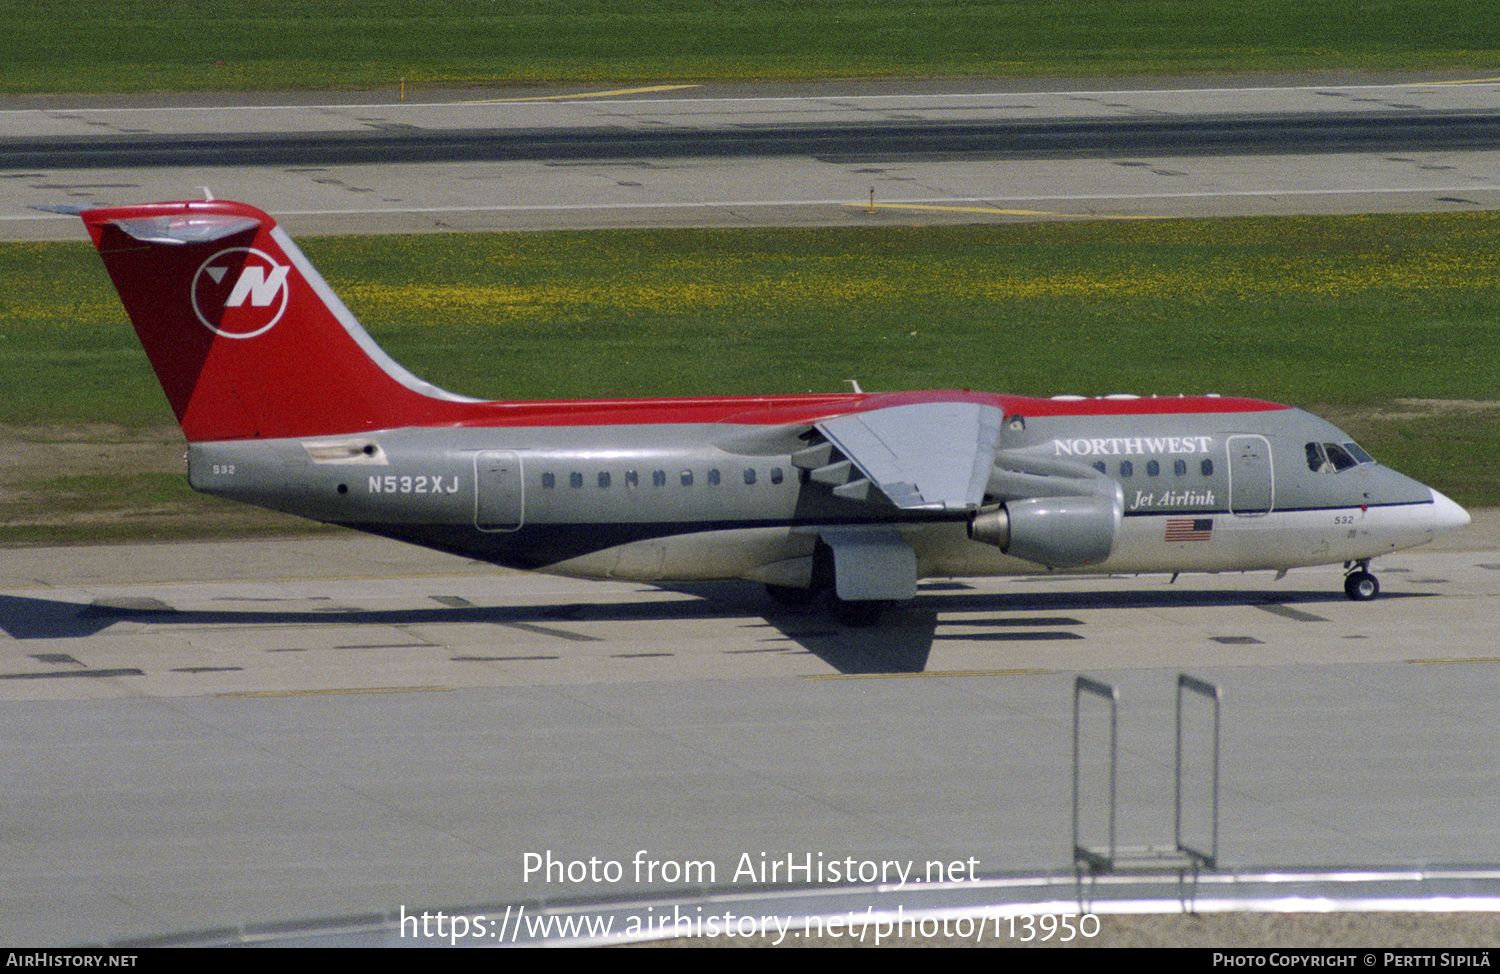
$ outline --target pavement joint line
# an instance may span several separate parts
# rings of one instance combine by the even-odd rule
[[[438,685],[426,685],[424,686],[397,687],[343,688],[328,688],[297,690],[274,690],[222,692],[213,695],[220,698],[238,698],[316,696],[424,692],[452,692],[453,687]]]

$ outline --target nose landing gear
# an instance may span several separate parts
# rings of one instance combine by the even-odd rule
[[[1379,594],[1379,583],[1377,578],[1368,571],[1369,559],[1363,559],[1356,562],[1345,562],[1347,572],[1344,585],[1346,594],[1352,601],[1367,601],[1373,599]]]

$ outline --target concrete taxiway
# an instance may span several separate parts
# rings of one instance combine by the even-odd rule
[[[1493,693],[1500,557],[1484,534],[1490,517],[1442,551],[1393,555],[1380,568],[1386,594],[1371,604],[1345,600],[1336,569],[1211,577],[1071,579],[1037,577],[931,583],[881,629],[844,630],[819,613],[780,613],[751,585],[671,590],[506,573],[372,539],[339,535],[246,542],[0,552],[0,688],[8,731],[0,745],[0,792],[8,812],[0,843],[0,940],[51,944],[420,907],[641,892],[673,886],[692,868],[721,886],[749,885],[777,861],[970,861],[977,872],[1069,872],[1071,679],[1084,671],[1122,692],[1119,842],[1148,845],[1170,839],[1173,679],[1185,669],[1225,692],[1221,859],[1226,868],[1495,862],[1500,850],[1489,824],[1500,807],[1500,710]]]
[[[960,90],[859,90],[844,84],[749,90],[694,89],[495,93],[495,98],[463,92],[429,103],[287,104],[78,104],[12,100],[0,113],[0,146],[59,142],[105,149],[121,138],[186,139],[218,134],[252,140],[292,131],[325,140],[451,132],[589,133],[589,138],[525,159],[289,162],[260,165],[216,165],[211,146],[196,153],[197,163],[157,167],[10,165],[0,170],[9,192],[0,204],[0,239],[81,239],[74,220],[29,209],[44,204],[100,205],[213,194],[263,204],[294,234],[675,226],[868,225],[1055,219],[1481,210],[1500,202],[1500,145],[1446,145],[1436,133],[1416,144],[1398,141],[1374,150],[1305,154],[1301,144],[1234,152],[1195,142],[1190,130],[1178,152],[1165,143],[1148,152],[1086,143],[1045,157],[967,150],[951,139],[938,139],[929,152],[904,141],[894,148],[839,146],[747,156],[713,149],[713,139],[821,125],[854,132],[899,133],[917,124],[941,133],[954,126],[1029,125],[1048,120],[1082,127],[1158,119],[1253,124],[1318,115],[1346,120],[1492,119],[1500,107],[1500,83],[1453,78],[1319,84],[1037,91],[1015,82],[969,83]],[[704,137],[704,154],[674,156],[589,154],[587,144],[607,142],[611,133],[676,132]]]
[[[0,558],[0,699],[19,700],[532,686],[681,680],[1083,671],[1092,667],[1133,668],[1472,662],[1494,656],[1494,624],[1485,610],[1500,581],[1500,555],[1493,551],[1415,551],[1379,560],[1382,596],[1370,605],[1346,600],[1338,567],[1299,570],[1278,581],[1270,572],[1208,576],[1040,576],[926,581],[917,600],[890,612],[876,630],[845,629],[820,611],[786,611],[754,585],[731,583],[660,587],[518,573],[378,539],[340,533],[263,541],[11,550]]]

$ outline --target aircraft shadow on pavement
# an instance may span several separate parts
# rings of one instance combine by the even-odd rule
[[[1088,612],[1099,609],[1276,606],[1311,620],[1320,618],[1305,607],[1345,604],[1343,593],[1248,590],[1209,591],[1178,588],[1139,591],[979,593],[958,582],[927,584],[912,602],[889,609],[880,624],[859,629],[842,626],[818,605],[793,610],[774,604],[755,586],[736,583],[709,583],[663,587],[693,598],[670,601],[647,599],[619,602],[388,609],[298,610],[276,609],[181,610],[151,598],[101,600],[88,604],[28,596],[0,595],[0,629],[16,640],[78,639],[92,636],[128,620],[160,626],[260,626],[492,624],[556,630],[570,622],[611,623],[721,620],[723,625],[767,630],[752,646],[726,653],[809,653],[840,674],[913,673],[925,671],[933,644],[948,641],[1004,643],[1085,639]],[[1430,593],[1386,593],[1382,599],[1421,598]]]

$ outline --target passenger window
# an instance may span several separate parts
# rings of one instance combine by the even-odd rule
[[[719,469],[709,469],[707,476],[707,483],[711,486],[718,486],[721,482],[721,475]]]
[[[746,468],[744,471],[744,483],[747,485],[754,485],[756,482],[756,472],[754,468]]]
[[[666,483],[666,475],[664,470],[657,470],[653,472],[653,486],[658,487],[665,487]]]
[[[780,485],[783,481],[783,472],[781,468],[776,467],[771,469],[771,483],[774,485]]]
[[[608,489],[611,485],[611,474],[606,471],[601,471],[598,475],[598,487],[601,489]]]
[[[1204,459],[1199,466],[1203,477],[1212,477],[1214,468],[1213,463],[1211,459]]]
[[[639,483],[639,479],[637,471],[633,470],[628,470],[625,476],[625,485],[632,488],[637,487]]]
[[[1106,474],[1107,472],[1106,467],[1103,461],[1095,461],[1093,467],[1101,474]]]
[[[1157,460],[1149,460],[1146,465],[1146,472],[1149,477],[1157,477],[1160,472],[1160,466]]]
[[[541,475],[541,486],[545,489],[553,489],[555,486],[555,474],[548,472]]]
[[[1119,469],[1121,478],[1129,478],[1133,476],[1133,463],[1130,461],[1122,461]]]
[[[680,481],[683,486],[692,486],[694,478],[694,476],[691,470],[683,470],[680,475]]]
[[[581,488],[583,485],[583,476],[581,472],[572,472],[570,475],[570,486],[573,488]]]
[[[1187,465],[1185,461],[1181,459],[1174,460],[1174,475],[1180,477],[1185,476],[1187,472]]]

